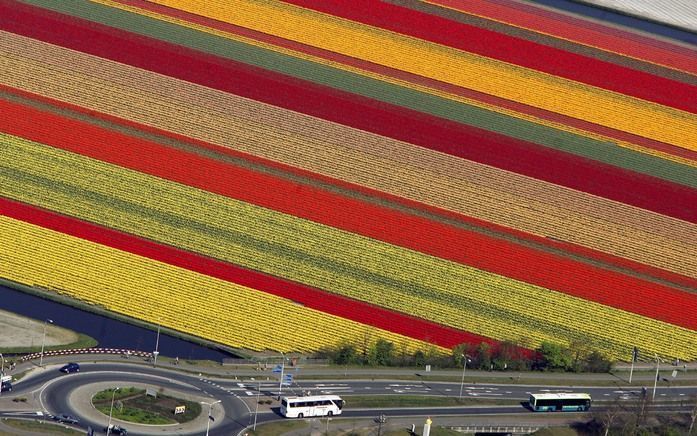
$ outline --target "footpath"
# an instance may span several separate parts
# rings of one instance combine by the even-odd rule
[[[628,386],[630,364],[617,364],[611,373],[587,374],[537,372],[485,371],[467,369],[465,373],[466,383],[486,383],[522,385],[547,383],[561,386],[604,385]],[[461,369],[436,369],[429,371],[419,368],[376,368],[305,365],[301,362],[296,368],[286,364],[286,370],[293,373],[297,380],[328,379],[340,380],[363,379],[451,381],[460,381],[463,373]],[[260,369],[256,364],[221,364],[160,358],[156,366],[162,369],[185,372],[214,381],[218,379],[236,380],[242,383],[251,383],[255,380],[277,380],[277,375],[272,372],[273,364]],[[7,374],[12,375],[22,374],[26,380],[43,371],[50,370],[56,371],[59,366],[68,362],[119,362],[152,367],[153,363],[148,359],[141,356],[103,355],[77,354],[79,355],[43,356],[44,368],[38,367],[38,360],[20,362]],[[287,431],[286,436],[315,435],[324,434],[328,424],[331,431],[373,428],[379,425],[386,431],[409,429],[413,423],[419,431],[423,426],[425,417],[390,419],[382,425],[371,420],[319,419],[309,420],[309,428]],[[521,425],[534,427],[540,425],[537,416],[517,416],[440,417],[434,420],[434,425],[456,426],[477,425]],[[697,386],[697,362],[677,365],[662,364],[659,368],[659,386],[680,385]],[[203,415],[187,424],[149,428],[137,425],[137,432],[163,435],[190,434],[206,426],[207,418]],[[90,398],[95,391],[105,387],[100,385],[75,389],[70,398],[71,404],[85,416],[95,418],[98,413],[91,405]],[[4,392],[0,398],[0,411],[7,412],[15,411],[28,412],[42,410],[36,394],[22,396],[27,398],[27,402],[13,402],[10,393]],[[637,363],[634,367],[632,386],[651,386],[655,379],[655,363]],[[555,425],[567,425],[575,418],[568,416],[553,417]],[[255,407],[255,397],[240,398],[247,403],[252,411]],[[272,405],[260,405],[259,410],[260,414],[278,405],[275,401]],[[6,433],[7,425],[0,423],[0,434],[33,434],[29,433]],[[214,415],[219,421],[223,415]],[[135,431],[134,425],[128,424]]]

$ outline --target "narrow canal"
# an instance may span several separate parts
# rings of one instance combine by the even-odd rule
[[[50,319],[57,325],[92,337],[98,341],[98,346],[105,348],[123,348],[150,352],[154,351],[157,337],[156,331],[150,330],[100,315],[42,298],[6,287],[0,285],[0,309],[38,320]],[[223,358],[236,357],[225,352],[190,342],[161,333],[159,340],[159,349],[160,355],[185,359],[206,359],[220,362]]]

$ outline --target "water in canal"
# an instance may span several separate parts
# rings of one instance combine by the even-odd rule
[[[151,352],[155,349],[157,332],[52,301],[6,287],[0,285],[0,309],[15,313],[38,320],[51,319],[57,325],[92,337],[98,341],[98,346],[104,348],[123,348]],[[185,359],[207,359],[217,361],[234,356],[224,352],[206,347],[161,333],[159,340],[159,348],[160,355]]]

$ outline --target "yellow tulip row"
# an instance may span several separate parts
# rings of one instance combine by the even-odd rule
[[[0,276],[25,284],[47,288],[81,300],[102,306],[110,310],[150,322],[157,322],[174,329],[234,347],[257,350],[271,349],[281,351],[314,351],[325,346],[332,346],[344,341],[359,345],[369,338],[371,342],[381,337],[394,343],[396,349],[412,352],[432,348],[429,344],[304,307],[288,300],[91,242],[2,216],[0,220]],[[447,351],[436,347],[441,352]]]
[[[697,120],[688,113],[602,89],[437,44],[279,2],[266,2],[251,0],[152,0],[157,3],[279,37],[437,80],[497,96],[529,105],[686,148],[693,149],[697,138]]]
[[[696,352],[697,333],[692,331],[538,287],[301,219],[58,150],[6,136],[7,165],[46,179],[45,183],[28,183],[27,179],[1,178],[4,195],[145,237],[402,312],[427,317],[436,322],[497,339],[517,339],[526,335],[536,344],[544,340],[570,341],[585,336],[608,354],[620,356],[633,343],[663,355],[684,358]],[[64,184],[69,188],[63,192],[52,187]]]

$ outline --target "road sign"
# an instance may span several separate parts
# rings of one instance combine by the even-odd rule
[[[274,373],[281,373],[282,371],[282,366],[279,364],[274,367],[272,371]]]

